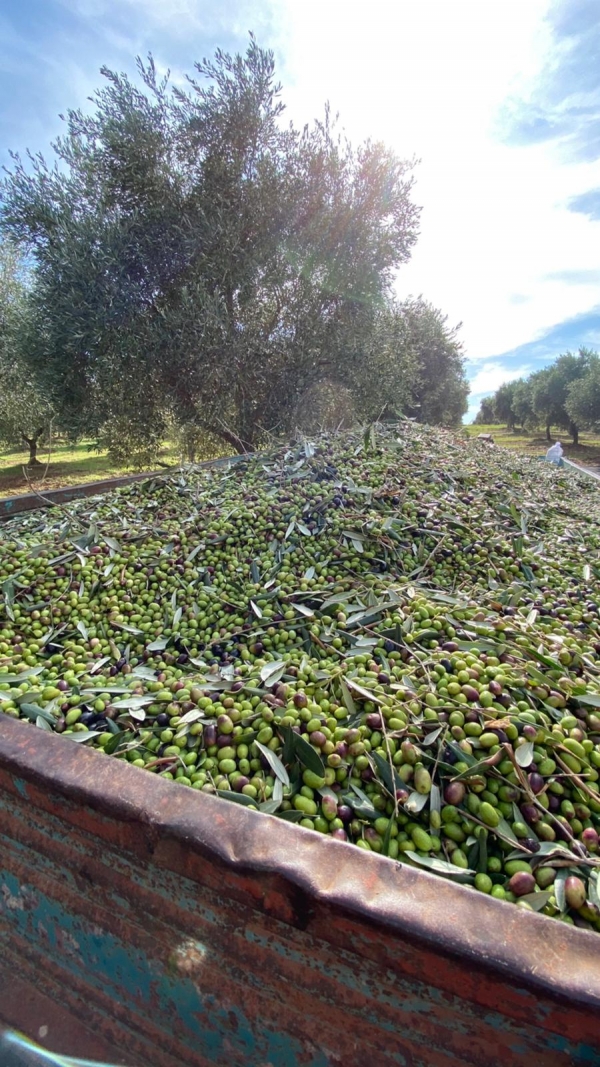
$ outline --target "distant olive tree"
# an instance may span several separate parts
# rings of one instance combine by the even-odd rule
[[[10,240],[1,240],[0,245],[0,440],[9,445],[21,444],[26,446],[29,454],[28,466],[38,464],[37,449],[49,427],[54,411],[51,401],[40,388],[33,372],[24,355],[27,347],[35,343],[35,331],[29,302],[28,273],[18,248]]]
[[[588,359],[588,369],[584,375],[570,383],[567,389],[566,411],[573,424],[586,429],[595,428],[600,422],[600,357],[594,353],[590,353]]]
[[[479,410],[476,415],[474,420],[474,424],[481,425],[485,425],[494,424],[496,420],[493,397],[485,397],[481,400]]]

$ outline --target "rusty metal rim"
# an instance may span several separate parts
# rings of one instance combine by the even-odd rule
[[[476,891],[333,840],[235,804],[176,785],[20,722],[0,716],[0,767],[51,794],[63,796],[124,823],[137,823],[152,841],[171,839],[198,854],[240,871],[275,873],[309,897],[361,917],[361,921],[386,928],[391,937],[434,946],[444,953],[508,978],[514,984],[545,992],[561,1000],[600,1007],[599,936],[502,903]]]

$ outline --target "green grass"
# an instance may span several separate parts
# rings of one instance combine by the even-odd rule
[[[28,470],[26,478],[22,469],[28,458],[28,450],[17,447],[0,451],[0,498],[30,492],[27,477],[36,490],[41,491],[134,473],[136,468],[128,466],[117,466],[109,460],[107,453],[93,450],[91,441],[84,440],[74,445],[57,442],[53,443],[48,463],[48,450],[46,446],[39,449],[38,456],[42,466],[35,469],[35,474]],[[178,465],[180,458],[174,445],[166,443],[160,451],[159,464]],[[158,464],[153,469],[161,469]]]
[[[543,431],[508,430],[505,426],[491,425],[476,425],[472,424],[464,427],[470,438],[482,433],[491,433],[495,444],[525,454],[544,455],[549,446]],[[586,432],[580,432],[578,446],[573,445],[567,432],[551,431],[552,442],[559,440],[563,447],[565,457],[583,466],[600,467],[600,435]]]

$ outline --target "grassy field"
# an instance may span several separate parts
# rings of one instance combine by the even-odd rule
[[[544,456],[549,446],[543,430],[532,433],[521,430],[511,431],[502,426],[492,425],[469,425],[464,428],[470,436],[476,436],[481,433],[492,433],[495,444],[512,449],[521,453]],[[563,447],[565,457],[583,466],[594,468],[600,468],[600,435],[591,433],[581,432],[579,436],[579,445],[574,447],[568,433],[557,431],[552,433],[552,441],[560,441]]]
[[[92,442],[85,440],[73,445],[57,442],[53,443],[48,463],[48,449],[43,447],[38,451],[38,457],[42,465],[32,473],[29,469],[26,477],[22,469],[28,458],[28,451],[16,448],[0,451],[0,498],[31,492],[28,480],[39,492],[50,489],[134,473],[134,467],[118,467],[111,463],[106,452],[98,452],[92,449]],[[161,469],[160,465],[177,465],[180,457],[175,447],[167,443],[161,451],[156,469]]]

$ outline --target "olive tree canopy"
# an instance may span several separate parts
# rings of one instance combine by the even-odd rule
[[[0,221],[5,233],[28,249],[34,265],[29,311],[37,331],[37,344],[26,346],[25,356],[48,402],[74,432],[94,430],[109,439],[125,432],[140,440],[161,439],[167,420],[213,434],[238,450],[251,449],[268,433],[288,430],[301,396],[319,380],[339,380],[359,397],[371,355],[382,358],[373,340],[382,323],[396,269],[408,260],[417,237],[419,210],[411,200],[413,161],[401,160],[382,144],[367,142],[355,149],[338,133],[327,109],[323,120],[301,130],[285,124],[272,54],[260,48],[252,36],[244,57],[217,51],[213,61],[201,61],[183,89],[158,76],[153,60],[138,61],[138,79],[104,69],[105,86],[93,96],[94,112],[68,111],[65,135],[55,142],[53,165],[38,156],[18,159],[3,184]]]

